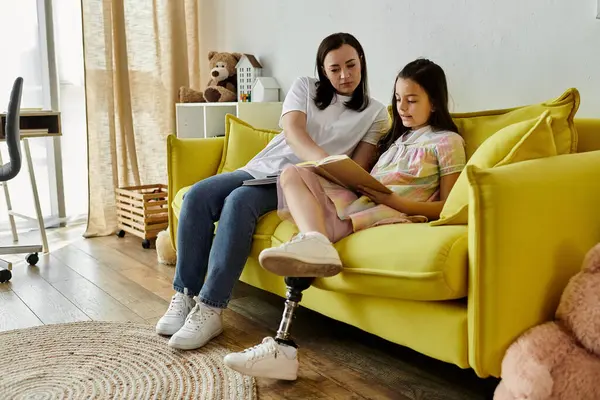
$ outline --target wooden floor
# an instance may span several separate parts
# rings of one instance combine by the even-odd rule
[[[49,235],[51,253],[41,257],[37,267],[26,266],[21,255],[4,257],[15,261],[12,282],[0,284],[0,331],[57,323],[88,320],[125,321],[154,324],[165,310],[172,293],[171,284],[174,268],[157,263],[155,251],[142,249],[140,239],[130,236],[120,239],[114,236],[90,239],[82,239],[83,227],[50,230]],[[498,381],[494,379],[479,380],[473,372],[431,359],[305,309],[300,309],[293,325],[294,337],[300,345],[300,377],[295,383],[258,379],[260,399],[471,399],[490,399]],[[280,298],[239,282],[229,308],[224,312],[225,332],[216,340],[235,351],[260,343],[263,337],[274,335],[284,305]],[[26,240],[34,240],[35,236],[30,235]]]

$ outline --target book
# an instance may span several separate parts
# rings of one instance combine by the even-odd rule
[[[363,186],[382,193],[392,193],[392,191],[376,179],[368,172],[346,155],[334,155],[315,162],[313,161],[300,163],[298,166],[307,167],[312,167],[314,172],[334,183],[353,191],[358,192],[358,187]]]
[[[243,181],[242,185],[245,186],[255,186],[262,185],[273,184],[277,183],[277,180],[279,175],[271,175],[264,178],[256,178]]]
[[[358,186],[362,186],[384,193],[393,193],[390,189],[377,180],[359,165],[346,155],[333,155],[318,161],[309,161],[296,164],[301,167],[311,168],[314,172],[328,180],[339,185],[355,192],[359,192]],[[264,178],[257,178],[243,181],[243,186],[253,186],[273,184],[277,183],[278,175],[271,175]]]

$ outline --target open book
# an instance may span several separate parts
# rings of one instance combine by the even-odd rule
[[[358,186],[362,186],[384,193],[391,193],[392,191],[376,179],[349,157],[346,155],[333,155],[316,162],[305,162],[298,164],[298,166],[314,168],[314,172],[331,181],[350,190],[357,192]]]
[[[243,186],[255,186],[273,184],[277,183],[278,177],[280,175],[271,175],[264,178],[256,178],[243,181]]]

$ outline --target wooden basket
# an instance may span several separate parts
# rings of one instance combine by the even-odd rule
[[[156,184],[152,185],[147,185],[116,188],[116,201],[119,231],[118,236],[123,237],[125,232],[130,233],[143,239],[142,244],[144,248],[149,248],[149,240],[157,237],[158,233],[168,227],[168,197],[167,186],[162,184]]]

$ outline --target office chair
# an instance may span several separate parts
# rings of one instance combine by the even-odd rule
[[[20,135],[20,106],[23,87],[23,80],[20,76],[14,82],[6,115],[5,134],[10,161],[0,167],[0,182],[3,184],[17,176],[21,168]],[[12,254],[33,253],[27,255],[26,259],[29,264],[33,264],[37,263],[38,259],[37,253],[42,251],[42,245],[24,245],[18,246],[15,245],[11,246],[0,246],[0,254]],[[12,275],[11,271],[13,263],[0,259],[0,283],[5,282],[11,279]]]

